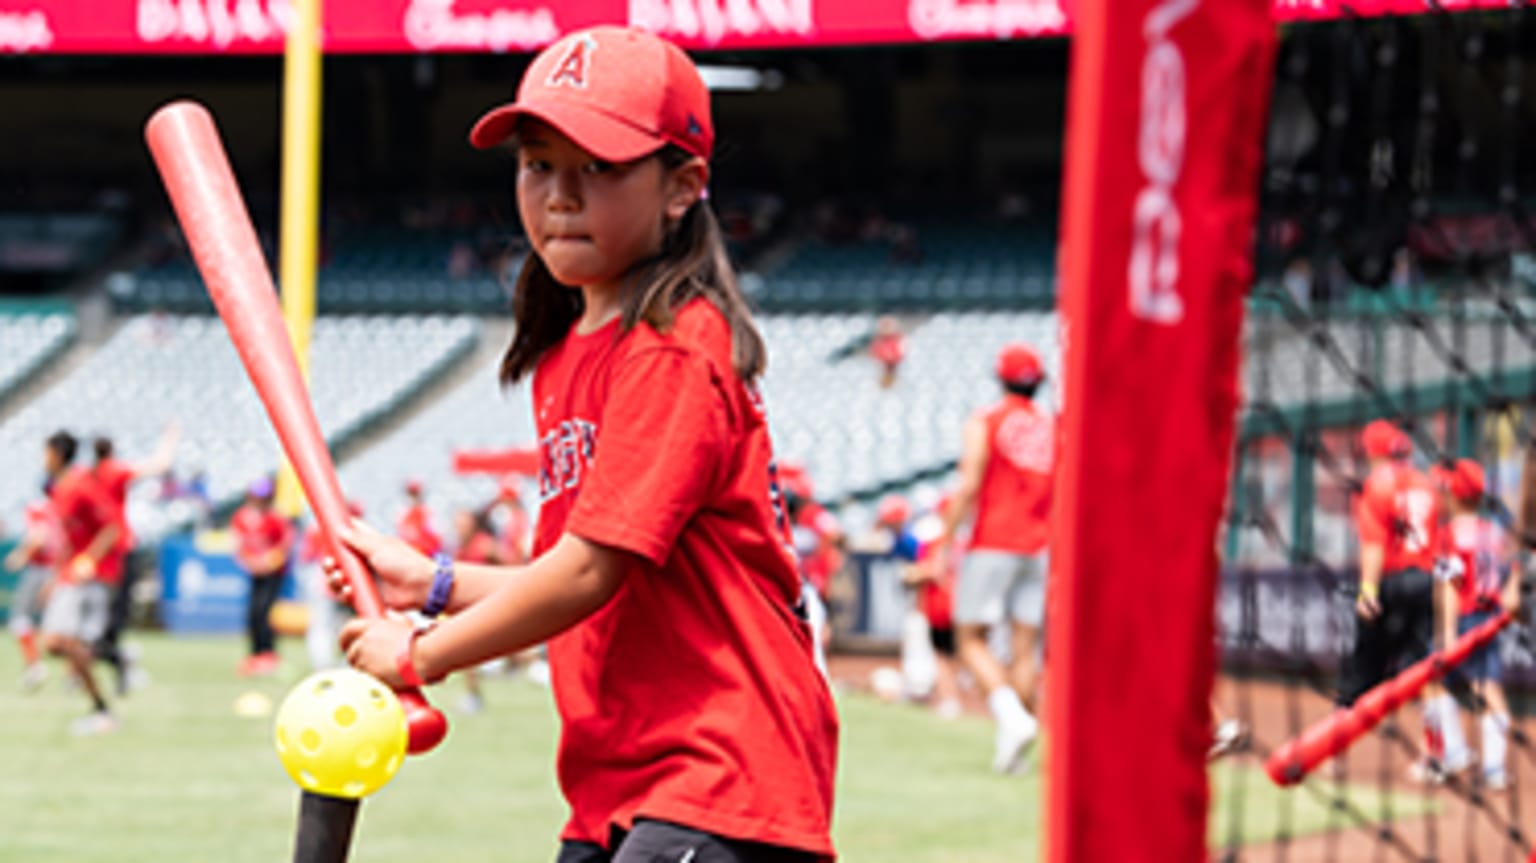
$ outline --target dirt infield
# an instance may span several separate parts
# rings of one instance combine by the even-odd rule
[[[1223,830],[1213,830],[1212,860],[1301,863],[1425,860],[1525,863],[1530,852],[1530,838],[1511,839],[1512,826],[1528,834],[1536,829],[1536,748],[1511,741],[1508,761],[1512,782],[1509,791],[1485,792],[1469,779],[1430,789],[1409,780],[1408,767],[1417,755],[1422,732],[1417,709],[1398,710],[1396,726],[1385,724],[1346,752],[1346,758],[1321,766],[1301,792],[1332,801],[1336,777],[1354,786],[1380,790],[1387,804],[1399,807],[1429,799],[1432,814],[1386,820],[1379,804],[1367,811],[1339,809],[1335,829],[1285,841],[1250,845],[1232,851],[1222,846]],[[1218,688],[1218,704],[1251,724],[1251,745],[1231,758],[1260,769],[1264,755],[1331,711],[1333,706],[1312,689],[1269,682],[1223,678]],[[893,656],[838,655],[831,659],[831,675],[838,686],[868,691],[871,671],[880,666],[896,667]],[[985,714],[985,705],[977,693],[968,689],[964,702],[968,712]],[[1519,731],[1536,735],[1536,724],[1528,717],[1515,721]],[[1477,746],[1475,724],[1467,720],[1471,746]]]

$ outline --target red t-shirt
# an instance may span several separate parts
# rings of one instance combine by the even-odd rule
[[[62,554],[58,561],[60,582],[65,584],[72,583],[69,564],[76,556],[86,551],[101,531],[115,523],[115,517],[112,503],[100,485],[83,469],[69,468],[54,481],[50,493],[53,509],[58,519],[63,539]],[[121,568],[113,569],[98,560],[96,579],[109,585],[115,585],[121,577]]]
[[[456,559],[467,563],[480,564],[488,564],[500,562],[496,537],[489,533],[477,531],[457,550]]]
[[[278,567],[249,572],[254,577],[264,577],[281,573],[286,569],[288,556],[294,541],[294,529],[291,522],[274,511],[269,510],[264,512],[247,503],[240,507],[233,516],[230,527],[235,537],[238,557],[244,566],[250,567],[249,561],[265,556],[275,549],[284,550],[283,562]]]
[[[44,499],[27,504],[24,513],[24,532],[28,537],[35,536],[41,537],[41,542],[32,553],[27,565],[39,567],[51,567],[60,563],[63,538],[61,534],[60,525],[50,500]]]
[[[410,507],[403,513],[397,523],[396,532],[399,537],[422,553],[429,556],[434,555],[441,550],[443,544],[439,535],[432,528],[430,512],[425,505],[418,504]]]
[[[698,300],[679,311],[672,332],[662,335],[644,323],[620,337],[617,321],[585,336],[574,331],[541,358],[533,380],[533,401],[541,445],[540,508],[533,552],[543,554],[566,532],[637,555],[613,601],[548,644],[556,701],[563,723],[556,770],[572,814],[561,838],[608,845],[611,824],[628,829],[637,817],[665,820],[724,836],[833,855],[830,833],[838,722],[828,686],[814,664],[811,632],[795,610],[801,586],[785,531],[770,495],[771,448],[761,400],[732,370],[730,330],[714,306]]]
[[[114,506],[114,523],[119,527],[119,537],[112,550],[102,561],[102,569],[120,574],[126,558],[133,548],[134,540],[127,518],[126,502],[130,487],[136,476],[130,464],[114,459],[98,462],[91,474]]]
[[[1503,530],[1496,524],[1472,513],[1452,517],[1443,532],[1446,554],[1455,554],[1460,564],[1457,571],[1458,614],[1466,615],[1479,611],[1501,608],[1501,590],[1511,557],[1511,551]]]
[[[898,366],[904,358],[906,348],[905,337],[900,334],[891,334],[887,335],[877,335],[870,341],[869,350],[872,357],[882,365],[891,368]]]
[[[987,430],[988,456],[978,497],[976,520],[971,539],[972,550],[1001,551],[1022,554],[1036,554],[1048,544],[1052,500],[1056,422],[1054,417],[1036,407],[1030,399],[1008,394],[1001,402],[980,412]]]
[[[920,594],[921,607],[932,629],[953,629],[954,590],[958,575],[958,562],[964,555],[964,546],[958,538],[952,543],[947,567],[937,575],[936,579],[924,582]],[[918,555],[918,563],[924,563],[929,560],[937,545],[931,543],[924,543]]]
[[[1428,478],[1406,463],[1386,462],[1373,469],[1368,476],[1356,505],[1356,519],[1360,542],[1384,545],[1383,578],[1412,567],[1432,573],[1437,552],[1441,545],[1440,533],[1441,509],[1440,496]]]

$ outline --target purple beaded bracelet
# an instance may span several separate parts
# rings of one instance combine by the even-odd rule
[[[433,558],[435,566],[433,579],[427,599],[420,612],[427,617],[436,617],[446,610],[454,582],[454,561],[449,555],[439,552]]]

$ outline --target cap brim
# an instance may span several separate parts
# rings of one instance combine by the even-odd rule
[[[578,103],[547,105],[512,103],[490,110],[477,121],[469,135],[470,144],[479,149],[489,149],[504,143],[514,134],[518,120],[527,117],[542,120],[561,132],[584,150],[606,161],[623,162],[640,158],[656,151],[666,143],[663,139],[624,120]]]

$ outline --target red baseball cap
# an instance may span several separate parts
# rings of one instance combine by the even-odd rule
[[[1482,498],[1486,485],[1485,471],[1480,464],[1470,459],[1458,459],[1448,476],[1448,490],[1453,497],[1462,502],[1475,502]]]
[[[879,501],[877,508],[877,520],[879,524],[900,527],[906,524],[910,516],[910,508],[906,499],[902,495],[892,494],[886,496]]]
[[[1362,429],[1360,440],[1362,448],[1369,458],[1401,458],[1410,455],[1412,447],[1411,441],[1405,432],[1387,420],[1374,420]]]
[[[600,26],[570,33],[538,54],[523,76],[514,102],[494,108],[479,119],[468,136],[473,146],[485,150],[509,139],[521,117],[533,117],[550,124],[585,150],[605,161],[624,162],[647,156],[670,142],[693,155],[709,159],[714,139],[708,90],[692,61],[679,47],[653,34],[632,27]]]
[[[1008,383],[1017,384],[1029,384],[1039,382],[1044,376],[1043,367],[1037,355],[1027,346],[1021,343],[1012,343],[1003,347],[997,356],[996,365],[996,373],[999,378]]]
[[[808,500],[814,498],[814,487],[812,479],[803,464],[796,460],[785,460],[778,465],[778,478],[784,491]]]

